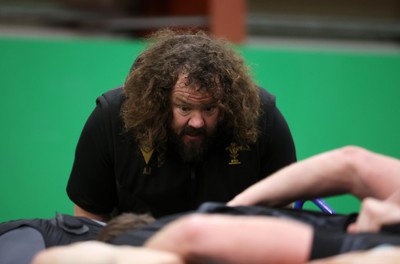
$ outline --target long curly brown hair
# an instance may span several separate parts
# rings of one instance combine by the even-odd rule
[[[173,31],[168,29],[156,32],[149,38],[149,46],[136,60],[126,80],[124,87],[125,100],[123,104],[121,113],[126,129],[132,133],[143,149],[156,149],[162,156],[166,149],[168,137],[168,130],[172,121],[171,91],[178,79],[179,74],[187,73],[189,83],[197,84],[219,102],[219,107],[222,119],[223,129],[229,133],[237,144],[244,146],[255,142],[258,134],[257,121],[259,114],[260,103],[258,89],[249,74],[249,68],[245,65],[242,57],[234,51],[229,42],[222,39],[213,38],[201,31],[194,32],[186,31]]]

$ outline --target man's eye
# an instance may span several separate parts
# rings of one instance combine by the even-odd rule
[[[204,111],[208,113],[214,113],[215,112],[217,108],[215,106],[211,106],[204,109]]]
[[[190,111],[190,108],[186,106],[180,106],[178,107],[180,111],[185,113]]]

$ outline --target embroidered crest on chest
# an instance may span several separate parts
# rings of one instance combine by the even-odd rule
[[[236,143],[232,142],[229,146],[224,149],[229,153],[229,154],[231,158],[230,162],[227,164],[232,165],[236,165],[241,164],[240,160],[239,159],[239,152],[243,151],[248,150],[248,149],[244,147],[239,145]]]

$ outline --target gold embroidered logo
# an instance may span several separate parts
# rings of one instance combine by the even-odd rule
[[[152,174],[151,173],[151,167],[149,166],[149,162],[153,153],[154,150],[153,149],[147,150],[149,151],[142,149],[144,148],[140,148],[140,150],[144,159],[145,163],[145,167],[143,171],[143,174],[148,175]]]
[[[239,151],[241,151],[245,150],[245,148],[241,146],[240,146],[236,143],[232,142],[229,147],[226,147],[225,150],[227,150],[230,154],[231,159],[229,163],[227,164],[232,165],[237,165],[242,163],[238,160],[239,155]]]

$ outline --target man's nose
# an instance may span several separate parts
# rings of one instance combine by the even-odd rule
[[[195,111],[193,112],[192,112],[189,120],[188,125],[194,128],[200,128],[204,126],[204,119],[200,111]]]

